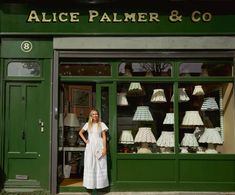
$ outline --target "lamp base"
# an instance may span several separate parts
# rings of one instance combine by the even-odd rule
[[[181,151],[181,153],[189,153],[188,150],[188,148],[186,147],[180,147]]]
[[[208,143],[208,147],[205,152],[206,153],[214,154],[219,152],[214,148],[216,148],[214,144],[210,143]]]
[[[139,153],[152,153],[150,149],[148,148],[141,148],[136,152]]]

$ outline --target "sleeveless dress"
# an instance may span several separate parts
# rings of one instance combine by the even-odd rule
[[[82,129],[89,132],[88,133],[88,138],[89,142],[86,146],[84,156],[84,169],[83,182],[83,186],[88,189],[99,189],[107,187],[109,185],[107,169],[107,154],[103,157],[99,158],[96,156],[97,152],[102,150],[103,147],[102,136],[101,134],[103,130],[108,131],[108,127],[104,124],[106,123],[101,122],[99,130],[98,127],[98,123],[93,123],[92,127],[88,130],[88,123],[85,124]]]

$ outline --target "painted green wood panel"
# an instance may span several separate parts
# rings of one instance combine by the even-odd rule
[[[235,33],[235,28],[232,24],[235,17],[231,3],[225,3],[221,2],[216,4],[207,2],[199,4],[193,4],[190,2],[173,2],[166,4],[148,4],[125,6],[119,6],[115,5],[114,8],[104,5],[100,6],[94,5],[89,9],[83,6],[76,6],[62,5],[58,7],[52,5],[49,7],[24,4],[5,4],[1,6],[1,24],[0,29],[3,34],[31,34],[54,35],[68,34],[73,35],[101,35],[165,35],[169,34],[174,35],[216,34],[216,35],[223,34],[231,35]],[[128,19],[125,22],[125,13],[135,13],[134,21]],[[150,13],[156,13],[158,16],[156,20],[150,21]],[[33,9],[34,13],[34,19],[32,22],[28,20],[30,14]],[[77,13],[72,22],[70,19],[70,12]],[[67,13],[67,15],[60,16],[60,13]],[[210,13],[211,15],[204,16],[205,13]],[[37,19],[35,21],[35,14]]]
[[[127,159],[123,160],[117,160],[117,168],[118,166],[117,179],[119,181],[170,181],[175,181],[176,177],[175,172],[175,161],[173,160],[160,160],[152,159],[154,160],[148,159],[140,160],[130,160]]]
[[[205,160],[201,159],[199,160],[195,159],[192,159],[188,160],[181,160],[179,161],[179,165],[180,181],[195,182],[234,182],[235,184],[235,161],[233,160],[219,160],[207,159]]]

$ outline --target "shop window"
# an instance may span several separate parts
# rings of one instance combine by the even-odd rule
[[[203,153],[211,154],[224,153],[235,153],[234,126],[234,106],[233,87],[233,83],[218,83],[214,84],[202,83],[191,83],[189,84],[181,84],[179,90],[179,123],[180,127],[179,132],[179,137],[180,153]]]
[[[117,116],[118,138],[118,152],[125,153],[173,153],[175,145],[174,130],[174,116],[173,103],[171,100],[173,89],[173,85],[165,83],[145,82],[126,82],[124,83],[119,83],[117,87]]]
[[[7,76],[10,77],[40,77],[41,73],[41,68],[39,64],[40,63],[29,61],[23,61],[21,62],[10,62],[7,67]]]
[[[111,76],[111,66],[110,64],[102,63],[87,63],[73,64],[69,64],[65,63],[60,65],[59,74],[62,76]]]
[[[208,62],[204,62],[200,61],[200,62],[195,61],[195,62],[190,61],[188,62],[184,62],[180,64],[180,76],[201,76],[205,77],[212,76],[233,76],[233,61],[229,62],[217,60],[217,61]]]
[[[171,76],[171,66],[170,62],[168,62],[161,60],[155,60],[157,61],[139,62],[124,62],[119,65],[119,76],[150,76],[148,77],[157,76],[167,76],[167,77]]]

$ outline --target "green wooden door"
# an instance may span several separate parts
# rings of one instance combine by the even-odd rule
[[[6,126],[5,131],[5,171],[7,179],[5,185],[6,188],[24,187],[37,188],[48,188],[49,178],[49,135],[49,126],[48,122],[49,116],[49,107],[47,102],[50,100],[46,92],[43,81],[38,81],[34,82],[10,82],[6,83],[6,103],[5,110],[6,108],[5,122]]]

